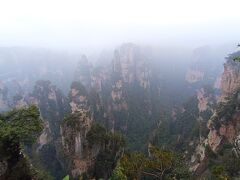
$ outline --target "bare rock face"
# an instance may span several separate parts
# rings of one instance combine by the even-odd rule
[[[149,60],[144,53],[142,49],[132,44],[123,44],[119,49],[115,50],[115,52],[113,62],[113,72],[118,73],[124,83],[132,84],[135,80],[136,81],[140,84],[140,86],[144,88],[144,89],[149,88],[150,84],[150,78],[151,74],[150,67],[150,62]]]
[[[208,139],[209,141],[209,145],[214,152],[216,152],[221,140],[223,137],[227,139],[230,143],[234,143],[233,142],[240,130],[238,124],[240,123],[239,121],[240,117],[237,109],[238,105],[239,98],[238,91],[240,87],[240,64],[230,59],[228,59],[226,63],[224,65],[224,71],[222,75],[221,82],[221,96],[219,104],[219,106],[216,110],[214,114],[210,119],[208,123],[208,127],[210,131]],[[225,108],[229,108],[228,110],[224,111]],[[216,123],[218,126],[218,128],[216,128]],[[225,113],[229,113],[229,115],[227,114],[222,114]]]
[[[195,150],[195,154],[191,156],[191,161],[190,163],[191,165],[189,170],[192,172],[199,173],[199,174],[203,172],[201,171],[204,171],[206,167],[207,166],[203,163],[201,162],[205,162],[207,158],[206,155],[206,151],[205,147],[207,143],[206,139],[205,141],[199,144],[198,145]]]
[[[234,62],[233,60],[229,59],[224,65],[224,72],[222,76],[221,83],[221,87],[222,95],[223,99],[226,95],[227,96],[232,93],[238,89],[239,89],[240,85],[240,66],[239,62]]]
[[[203,88],[199,89],[201,90],[198,90],[197,94],[198,102],[199,100],[198,107],[199,111],[202,112],[206,110],[207,110],[208,106],[208,97],[205,96],[205,93]]]
[[[204,72],[197,70],[189,69],[186,74],[186,77],[185,78],[187,82],[191,83],[195,83],[199,81],[203,80],[204,74]]]
[[[214,88],[216,89],[220,89],[221,87],[221,77],[222,76],[218,77],[214,83]]]
[[[214,96],[213,92],[209,92],[209,89],[205,88],[201,88],[200,90],[197,90],[198,107],[200,113],[205,112],[207,110],[213,111],[212,107],[216,100],[216,98]]]
[[[127,110],[128,108],[128,106],[126,100],[126,94],[124,94],[123,84],[122,80],[118,80],[117,82],[116,80],[116,83],[112,85],[112,90],[111,94],[112,102],[112,107],[111,105],[112,110],[116,111]]]
[[[88,97],[88,93],[84,86],[79,82],[73,82],[71,86],[70,95],[69,93],[70,101],[71,111],[72,113],[76,112],[83,111],[83,110],[87,112],[88,111],[90,111],[90,106]]]
[[[37,149],[37,151],[41,149],[44,145],[48,144],[53,138],[51,136],[51,130],[49,126],[49,122],[47,121],[45,121],[44,124],[44,128],[41,134],[38,139],[38,143],[39,145]]]

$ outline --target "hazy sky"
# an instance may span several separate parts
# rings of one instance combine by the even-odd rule
[[[139,0],[0,0],[0,46],[36,46],[56,48],[76,49],[85,47],[105,47],[131,41],[137,43],[143,43],[164,45],[191,46],[220,43],[221,44],[232,42],[237,43],[240,39],[240,1],[238,0]]]

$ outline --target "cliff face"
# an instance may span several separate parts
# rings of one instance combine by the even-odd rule
[[[205,87],[206,88],[202,88],[199,90],[197,90],[198,107],[199,112],[202,113],[208,110],[213,111],[213,106],[216,102],[216,97],[215,97],[213,89]]]
[[[95,160],[94,160],[96,157],[99,150],[99,147],[95,147],[94,149],[89,148],[86,136],[91,127],[92,120],[91,120],[89,115],[87,112],[83,111],[79,111],[72,114],[67,117],[61,127],[61,144],[62,142],[64,156],[66,157],[66,167],[70,168],[66,170],[72,173],[70,174],[74,177],[77,177],[85,173],[93,167]]]
[[[71,86],[70,94],[69,94],[71,110],[71,114],[65,119],[61,127],[61,144],[62,142],[64,156],[66,156],[68,161],[67,166],[73,177],[79,176],[88,171],[92,166],[94,162],[93,160],[97,153],[99,149],[90,149],[87,144],[86,136],[91,127],[93,121],[90,107],[88,94],[86,90],[82,84],[77,82],[73,82]]]
[[[206,170],[208,162],[211,158],[209,155],[211,151],[219,156],[219,151],[225,151],[224,147],[226,144],[230,144],[232,150],[238,155],[238,149],[235,142],[238,141],[238,136],[240,132],[240,118],[239,107],[240,103],[239,99],[240,77],[240,67],[239,62],[234,62],[231,57],[230,57],[224,65],[224,71],[222,75],[221,82],[221,96],[216,108],[213,114],[207,123],[207,127],[209,130],[208,136],[200,143],[196,149],[195,153],[192,157],[192,161],[194,165],[192,165],[191,170],[198,174],[202,173]],[[201,108],[206,108],[205,103],[201,103]]]
[[[7,96],[7,93],[8,91],[6,87],[5,88],[2,82],[0,82],[0,112],[5,111],[6,111],[10,108],[9,107]]]
[[[185,156],[190,157],[197,145],[207,137],[208,132],[206,126],[209,119],[213,113],[214,109],[216,105],[216,99],[214,93],[214,89],[210,86],[206,86],[196,91],[196,95],[192,97],[186,102],[181,106],[183,107],[174,108],[171,115],[172,119],[170,122],[170,126],[172,130],[170,134],[174,140],[173,142],[177,144],[172,148],[178,148],[177,151],[184,152]]]
[[[239,119],[240,117],[238,111],[239,99],[240,77],[240,66],[238,62],[234,62],[233,60],[229,59],[224,65],[224,72],[222,76],[221,85],[222,94],[221,95],[221,99],[216,110],[214,114],[211,118],[208,123],[208,127],[210,131],[208,138],[208,144],[215,153],[219,148],[223,139],[225,139],[232,144],[236,138],[240,130],[239,127]]]
[[[116,141],[110,138],[105,141],[106,145],[104,148],[103,144],[94,143],[90,145],[87,139],[87,135],[92,128],[93,124],[97,123],[104,124],[107,129],[113,132],[116,130],[122,130],[126,132],[128,127],[127,123],[129,118],[129,103],[132,99],[131,95],[135,95],[135,89],[139,90],[139,96],[133,99],[139,101],[130,105],[139,109],[141,108],[134,105],[141,101],[146,102],[147,97],[146,92],[149,93],[150,83],[150,72],[148,63],[149,63],[145,56],[142,56],[142,53],[139,48],[131,44],[127,44],[119,48],[114,55],[112,63],[106,68],[100,66],[92,67],[84,55],[80,60],[74,77],[75,81],[72,83],[69,95],[69,103],[71,111],[70,115],[66,117],[61,127],[61,145],[63,148],[62,156],[66,157],[65,165],[72,176],[76,177],[81,176],[85,173],[89,174],[89,172],[96,168],[96,159],[101,158],[102,155],[107,152],[111,159],[116,156],[120,147],[109,150],[109,147],[114,146]],[[108,168],[104,172],[109,174],[109,171],[114,165]],[[137,121],[132,123],[132,128],[134,128]],[[132,118],[138,119],[133,113]],[[112,163],[117,162],[113,158]],[[150,109],[146,105],[146,109]]]
[[[198,70],[189,69],[186,74],[186,79],[189,83],[193,83],[203,80],[204,74],[205,73]]]
[[[147,58],[142,49],[132,44],[126,44],[122,46],[119,49],[115,50],[113,62],[113,71],[114,73],[118,73],[124,83],[126,83],[130,84],[135,82],[136,81],[141,87],[146,88],[144,89],[149,88],[150,84],[150,74],[151,76],[150,67],[150,62]]]
[[[109,178],[110,173],[115,166],[116,160],[119,156],[119,152],[121,151],[122,143],[122,139],[114,134],[109,132],[104,128],[96,124],[99,120],[99,117],[102,117],[101,109],[102,108],[98,106],[99,102],[98,94],[94,91],[87,92],[84,86],[79,82],[72,82],[69,98],[71,109],[71,113],[64,120],[61,126],[61,141],[62,153],[66,168],[69,173],[75,178],[85,175],[89,178],[95,177],[98,178]],[[111,165],[106,167],[105,162],[101,162],[101,158],[104,156],[109,156],[108,160]]]
[[[231,143],[233,143],[240,130],[238,125],[239,121],[239,115],[237,107],[239,103],[239,99],[238,94],[240,86],[240,65],[238,62],[234,62],[231,58],[224,64],[224,70],[221,81],[221,96],[220,101],[216,110],[214,114],[210,119],[208,123],[208,127],[210,131],[208,139],[208,144],[215,153],[218,149],[221,142],[224,138]]]
[[[111,84],[111,96],[109,105],[108,109],[112,120],[111,124],[113,129],[120,129],[125,131],[129,128],[128,121],[130,115],[133,104],[137,103],[137,101],[144,106],[147,114],[151,112],[150,99],[150,82],[151,78],[150,61],[146,55],[143,49],[139,47],[132,44],[125,44],[115,50],[115,51],[112,63]]]
[[[228,60],[224,65],[224,72],[222,76],[221,84],[221,88],[222,96],[223,98],[231,94],[238,89],[239,89],[240,85],[240,66],[238,62],[234,62],[233,60]]]
[[[115,50],[112,61],[107,68],[100,66],[93,67],[88,61],[87,56],[82,56],[79,62],[75,75],[76,82],[82,83],[88,93],[92,93],[90,97],[93,95],[97,98],[93,99],[89,99],[88,101],[95,101],[97,104],[92,104],[91,108],[96,110],[93,113],[99,112],[97,116],[105,119],[105,123],[111,131],[118,130],[126,131],[127,127],[127,123],[129,116],[129,107],[132,102],[139,101],[144,105],[147,110],[147,114],[151,113],[150,98],[150,88],[151,74],[150,61],[145,53],[144,49],[132,44],[125,44]],[[75,101],[72,101],[70,105],[75,110],[78,108]],[[76,93],[74,89],[72,89],[72,94]],[[133,101],[133,96],[136,96],[137,93],[137,97]],[[81,96],[83,102],[84,100],[85,96]],[[94,119],[98,122],[100,120]]]
[[[67,100],[61,92],[56,86],[52,85],[50,81],[46,81],[40,80],[41,81],[37,81],[33,91],[29,96],[27,99],[28,103],[33,103],[37,105],[39,107],[41,115],[45,123],[45,130],[41,136],[40,137],[39,142],[41,146],[45,143],[57,138],[59,138],[58,137],[60,133],[60,125],[64,117],[65,113],[67,113],[68,109]]]

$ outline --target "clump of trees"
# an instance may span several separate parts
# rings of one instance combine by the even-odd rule
[[[43,123],[40,117],[40,112],[36,106],[30,106],[30,107],[17,110],[16,109],[6,113],[0,115],[0,162],[5,165],[5,171],[0,174],[0,179],[26,179],[26,180],[35,178],[40,179],[42,177],[47,178],[47,175],[37,170],[31,165],[29,160],[24,153],[24,146],[28,145],[32,145],[36,140],[43,128]]]
[[[137,180],[144,178],[151,179],[179,179],[183,178],[187,179],[189,176],[188,170],[182,158],[176,154],[170,151],[162,150],[152,145],[149,149],[149,154],[148,156],[142,153],[138,152],[128,153],[124,154],[122,158],[120,159],[119,163],[113,172],[112,179],[113,180],[128,179],[126,178]]]
[[[206,152],[205,152],[208,158],[208,162],[207,164],[211,174],[210,175],[211,179],[215,180],[226,180],[235,178],[239,177],[240,173],[240,159],[235,157],[233,153],[232,152],[232,146],[230,143],[226,143],[222,145],[218,151],[218,153],[213,152],[209,146],[206,146]]]

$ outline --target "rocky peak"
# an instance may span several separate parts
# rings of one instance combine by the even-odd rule
[[[140,86],[146,89],[150,86],[149,80],[151,72],[150,69],[150,61],[147,57],[144,52],[144,50],[137,46],[129,43],[130,44],[125,44],[120,47],[119,49],[115,50],[114,56],[112,64],[113,64],[113,72],[118,74],[120,76],[124,83],[126,83],[130,84],[136,81],[140,84]]]
[[[65,118],[63,123],[61,127],[61,143],[63,147],[63,152],[68,161],[66,163],[72,176],[76,177],[87,171],[92,164],[91,153],[88,148],[87,143],[86,136],[92,125],[92,115],[90,106],[88,93],[84,86],[79,82],[72,82],[71,89],[69,95],[71,110],[71,114]]]
[[[224,70],[221,81],[221,87],[222,97],[225,98],[223,97],[227,96],[237,90],[240,86],[240,64],[239,62],[235,62],[231,59],[229,59],[224,65]]]
[[[71,86],[71,88],[69,96],[70,100],[70,104],[72,113],[79,111],[90,111],[90,107],[88,93],[84,86],[79,82],[73,82]]]
[[[91,85],[91,75],[92,67],[87,58],[85,55],[82,55],[81,59],[79,60],[77,68],[74,76],[75,80],[76,81],[81,82],[84,86],[86,89],[90,89]]]
[[[216,99],[214,94],[214,90],[210,87],[204,87],[206,88],[202,88],[198,90],[197,91],[198,107],[200,113],[204,112],[208,110],[213,111],[213,106],[215,103]]]

